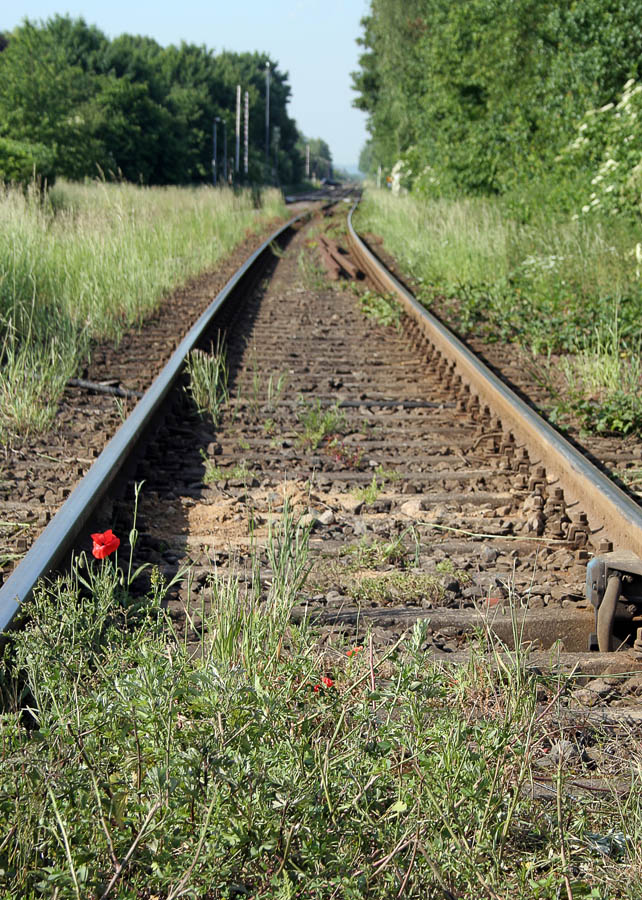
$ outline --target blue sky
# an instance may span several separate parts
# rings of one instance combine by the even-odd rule
[[[369,8],[368,0],[216,0],[183,0],[165,5],[149,0],[134,2],[127,0],[16,0],[0,14],[0,31],[10,30],[26,17],[36,21],[58,14],[82,17],[111,37],[124,33],[148,35],[163,45],[184,41],[204,45],[214,50],[265,51],[278,61],[281,71],[288,71],[292,93],[290,112],[306,136],[326,139],[337,165],[355,165],[366,139],[365,116],[353,107],[350,72],[356,69],[359,49],[355,41],[361,32],[359,21]]]

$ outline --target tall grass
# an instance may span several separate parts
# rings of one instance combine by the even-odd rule
[[[55,360],[56,379],[45,378],[42,402],[33,406],[33,417],[18,412],[10,401],[0,407],[0,436],[39,429],[54,409],[60,386],[73,371],[91,340],[117,340],[127,328],[141,324],[169,291],[195,274],[211,268],[244,237],[248,229],[254,230],[285,211],[278,191],[265,191],[261,210],[254,209],[251,193],[207,188],[145,188],[124,184],[81,184],[58,183],[44,201],[36,190],[26,194],[6,187],[0,190],[0,350],[3,355],[0,394],[4,398],[16,397],[21,385],[44,377],[29,363],[35,355]]]
[[[579,353],[598,379],[581,390],[582,401],[574,410],[591,426],[603,430],[642,431],[642,403],[636,399],[641,392],[639,353],[640,320],[642,316],[642,283],[640,273],[639,229],[625,219],[588,220],[556,213],[549,203],[530,210],[526,221],[517,211],[514,198],[429,199],[411,195],[393,196],[389,191],[367,190],[358,219],[360,229],[381,234],[387,248],[422,285],[422,299],[429,304],[438,295],[443,309],[461,331],[479,335],[490,341],[515,340],[536,355],[566,354],[572,357],[569,370],[574,369],[573,357]],[[621,404],[622,383],[615,398],[612,381],[598,377],[626,357],[629,411],[625,416],[592,414],[585,403],[592,388],[596,402],[614,410]],[[614,358],[610,367],[605,367],[605,351]]]

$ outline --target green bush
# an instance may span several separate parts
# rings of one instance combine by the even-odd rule
[[[55,182],[54,159],[53,151],[41,144],[18,141],[7,138],[0,138],[0,182],[27,185],[35,178],[45,181],[50,185]]]

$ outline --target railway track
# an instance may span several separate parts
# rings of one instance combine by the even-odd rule
[[[199,609],[206,605],[212,569],[250,585],[257,557],[264,580],[270,580],[269,531],[291,515],[308,529],[311,569],[293,616],[314,621],[321,644],[331,653],[360,643],[369,632],[378,647],[394,645],[414,623],[425,620],[424,647],[438,659],[465,660],[470,637],[485,630],[506,646],[528,645],[533,663],[589,673],[634,672],[642,667],[639,641],[642,526],[640,508],[543,424],[409,296],[382,268],[349,225],[349,244],[342,235],[343,215],[334,219],[294,220],[274,234],[221,293],[176,350],[166,370],[135,407],[129,419],[0,590],[1,627],[9,626],[40,574],[59,564],[72,548],[87,549],[89,533],[111,527],[121,535],[130,531],[134,482],[144,480],[139,506],[137,562],[154,562],[168,578],[188,566],[190,573],[171,595],[170,610],[191,641],[199,643]],[[183,357],[195,347],[207,347],[225,334],[229,399],[216,426],[186,402]],[[335,238],[366,277],[330,286],[321,268],[321,246]],[[626,679],[599,697],[630,708]],[[377,295],[395,293],[401,309]],[[124,499],[114,502],[116,482]]]

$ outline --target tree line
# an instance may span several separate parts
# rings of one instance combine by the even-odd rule
[[[287,75],[267,53],[220,53],[192,44],[163,47],[149,37],[123,35],[110,40],[97,28],[67,16],[56,16],[43,23],[26,20],[12,32],[0,36],[0,180],[24,180],[25,171],[31,176],[34,164],[42,175],[80,179],[100,175],[146,184],[190,184],[212,180],[213,122],[218,117],[217,138],[218,173],[223,172],[224,122],[227,134],[228,171],[234,171],[235,155],[236,85],[249,95],[249,181],[297,184],[304,176],[306,140],[286,110],[291,91]],[[265,126],[266,104],[266,65],[270,66],[270,163],[266,166]],[[317,140],[312,146],[327,158],[310,160],[319,172],[333,163],[326,143]],[[241,172],[243,168],[243,129],[241,125]]]
[[[368,113],[370,138],[361,156],[361,169],[390,171],[397,162],[408,183],[428,192],[456,191],[498,193],[557,171],[568,181],[588,165],[594,172],[609,159],[617,159],[618,141],[626,139],[629,176],[642,157],[642,128],[634,108],[638,101],[637,83],[642,73],[642,19],[638,0],[403,0],[371,0],[369,13],[362,21],[360,68],[352,77],[358,95],[355,105]],[[625,135],[620,121],[625,106],[631,110]],[[587,115],[598,123],[603,113],[609,119],[596,127],[586,125]],[[619,134],[609,146],[604,133]]]

